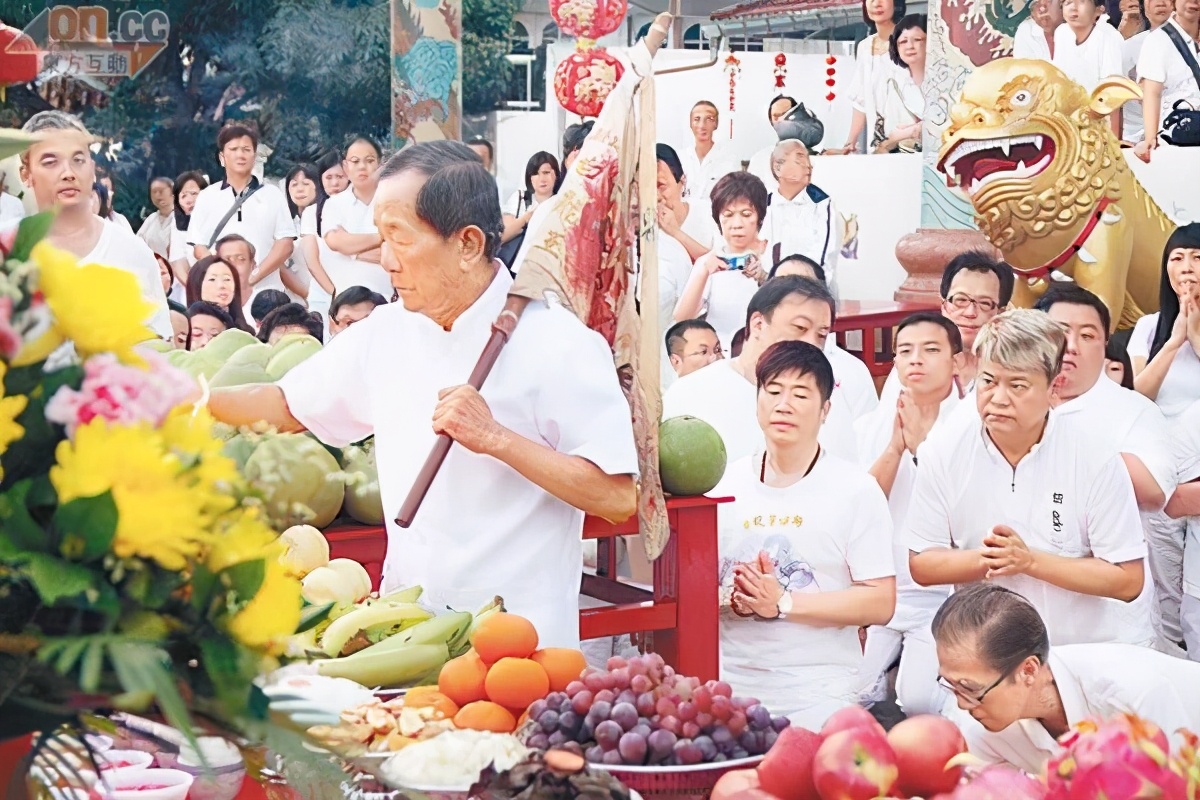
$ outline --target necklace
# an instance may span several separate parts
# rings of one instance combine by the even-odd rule
[[[812,460],[801,476],[798,480],[802,480],[809,475],[820,457],[822,449],[819,444]],[[760,472],[760,483],[765,483],[765,478],[767,462],[767,453],[764,452],[761,463]]]

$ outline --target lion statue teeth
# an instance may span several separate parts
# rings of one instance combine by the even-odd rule
[[[966,193],[975,208],[977,225],[1019,274],[1013,304],[1028,308],[1058,279],[1071,280],[1099,296],[1111,311],[1114,330],[1131,326],[1143,314],[1157,310],[1162,251],[1174,225],[1135,178],[1112,131],[1110,118],[1128,101],[1140,99],[1140,89],[1125,77],[1106,78],[1090,93],[1046,61],[1003,58],[979,67],[967,80],[958,103],[953,106],[938,157],[938,168]]]

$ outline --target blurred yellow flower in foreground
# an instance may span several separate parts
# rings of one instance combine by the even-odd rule
[[[142,365],[144,361],[133,349],[136,344],[155,338],[145,323],[155,311],[154,306],[143,298],[137,279],[133,274],[122,269],[91,264],[80,266],[72,255],[42,241],[34,247],[30,258],[38,268],[38,287],[54,315],[54,328],[29,345],[18,355],[17,363],[30,364],[45,358],[66,339],[73,342],[77,353],[84,358],[98,353],[111,352],[125,363]]]
[[[266,563],[265,577],[262,584],[252,600],[232,617],[228,624],[229,633],[243,645],[273,653],[282,653],[289,637],[294,634],[300,622],[302,605],[300,581],[288,575],[278,558],[269,558]]]
[[[25,432],[23,426],[17,423],[16,418],[26,409],[28,398],[22,395],[10,396],[5,396],[3,382],[8,368],[0,361],[0,454],[7,450],[10,444],[22,438]],[[0,480],[3,480],[3,469],[0,465]]]

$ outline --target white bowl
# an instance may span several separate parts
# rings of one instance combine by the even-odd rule
[[[150,768],[154,761],[154,754],[138,750],[123,750],[113,749],[97,753],[96,758],[98,764],[105,775],[114,775],[132,771],[140,771]]]
[[[193,776],[180,770],[166,769],[144,769],[144,770],[105,775],[105,781],[108,785],[107,800],[185,800],[193,782]],[[137,789],[142,786],[155,786],[160,788],[148,789]]]
[[[109,736],[101,734],[97,734],[87,733],[84,737],[93,750],[97,752],[103,752],[112,749],[114,744],[113,738]]]

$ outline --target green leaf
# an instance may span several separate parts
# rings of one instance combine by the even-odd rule
[[[62,599],[76,596],[96,586],[98,576],[94,571],[83,565],[71,563],[43,553],[27,553],[20,558],[25,562],[21,570],[28,576],[45,605],[53,605]]]
[[[95,693],[98,689],[100,683],[105,651],[105,645],[103,641],[91,640],[84,655],[80,672],[80,687],[86,693]]]
[[[55,216],[53,212],[44,212],[22,219],[12,248],[8,257],[20,261],[28,261],[33,247],[47,235]]]
[[[302,611],[300,622],[295,633],[303,633],[315,627],[328,618],[330,612],[336,604],[331,602],[327,604],[306,606]]]
[[[67,642],[58,655],[55,665],[56,670],[61,674],[65,674],[71,671],[82,656],[88,645],[88,639],[84,638],[78,638]]]
[[[117,529],[118,514],[111,490],[93,497],[77,498],[59,506],[52,519],[60,537],[59,551],[66,557],[74,561],[88,561],[101,558],[109,552]]]
[[[190,744],[195,747],[195,736],[186,705],[175,683],[169,667],[170,663],[166,653],[158,647],[141,642],[114,642],[108,646],[109,656],[119,681],[127,693],[152,693],[161,711],[169,724],[184,734]]]
[[[236,564],[221,571],[220,576],[233,589],[239,600],[246,602],[250,601],[261,587],[265,577],[266,565],[264,559],[256,559]]]
[[[193,608],[203,615],[210,606],[217,581],[216,575],[203,564],[196,565],[192,578],[191,586],[192,590],[190,601]]]
[[[12,486],[9,490],[0,495],[0,553],[23,551],[47,551],[49,546],[49,538],[46,531],[32,517],[27,507],[27,498],[33,482],[26,480]]]

